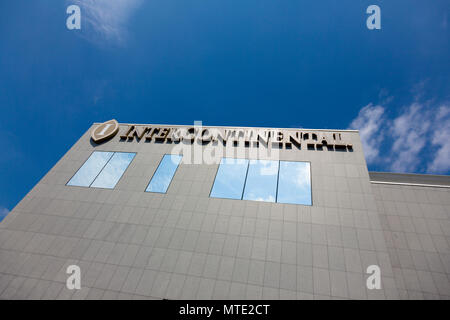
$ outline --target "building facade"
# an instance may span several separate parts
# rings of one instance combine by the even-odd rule
[[[387,174],[368,172],[358,131],[219,127],[119,124],[113,120],[102,124],[94,124],[42,179],[0,224],[0,299],[375,299],[450,299],[450,178],[446,176]],[[72,288],[79,279],[81,289]]]

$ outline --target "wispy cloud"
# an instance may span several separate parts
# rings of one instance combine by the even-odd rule
[[[360,110],[358,115],[351,123],[349,129],[356,129],[360,130],[360,135],[363,145],[365,157],[368,163],[374,163],[378,161],[380,148],[383,138],[383,132],[381,128],[386,120],[384,117],[385,109],[380,105],[369,104]]]
[[[2,207],[0,207],[0,222],[8,215],[10,211],[6,208]]]
[[[392,149],[393,160],[391,166],[392,171],[407,172],[416,170],[422,160],[422,158],[420,154],[429,139],[429,132],[432,120],[432,115],[427,112],[423,105],[416,103],[412,103],[404,112],[394,119],[392,127],[391,136],[393,140]]]
[[[414,97],[414,102],[403,108],[396,114],[388,115],[387,106],[370,104],[362,108],[357,116],[351,123],[349,128],[360,130],[360,134],[366,158],[369,165],[378,165],[382,170],[400,172],[448,173],[450,169],[450,103],[436,104],[429,101],[423,102],[419,101],[421,94]]]
[[[272,176],[277,174],[278,172],[278,163],[273,161],[265,160],[259,160],[260,171],[260,175],[264,175],[263,176],[267,175]]]
[[[68,4],[75,4],[79,6],[81,10],[82,31],[79,33],[87,39],[93,41],[106,41],[118,44],[123,44],[126,39],[126,25],[131,15],[141,4],[143,0],[69,0]]]
[[[268,202],[275,202],[275,198],[271,195],[268,196],[264,198],[262,197],[255,197],[254,194],[249,194],[247,196],[249,200],[257,201]]]

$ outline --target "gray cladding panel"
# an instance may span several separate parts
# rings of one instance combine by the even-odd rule
[[[374,184],[372,188],[376,199],[384,235],[387,245],[389,255],[394,273],[394,279],[401,298],[408,299],[450,299],[450,188],[423,187],[402,185]]]

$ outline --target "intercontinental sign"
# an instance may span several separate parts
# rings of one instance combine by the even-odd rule
[[[129,125],[126,129],[122,129],[120,136],[121,141],[154,141],[160,143],[182,143],[192,144],[196,141],[201,144],[216,144],[220,143],[224,145],[230,143],[235,146],[242,144],[246,146],[266,147],[285,148],[289,149],[293,147],[300,149],[305,148],[311,150],[321,149],[325,147],[329,150],[353,151],[353,145],[344,141],[340,132],[314,132],[292,129],[232,128],[204,127],[200,124],[189,127],[151,126],[143,125]],[[116,135],[119,130],[119,125],[116,120],[111,120],[97,126],[92,132],[91,136],[94,141],[98,143],[109,139]]]

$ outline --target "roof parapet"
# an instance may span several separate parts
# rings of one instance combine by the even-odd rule
[[[450,188],[450,176],[446,175],[436,175],[420,174],[400,173],[378,172],[369,172],[369,175],[371,183],[380,184],[407,185],[412,186],[437,187]]]

